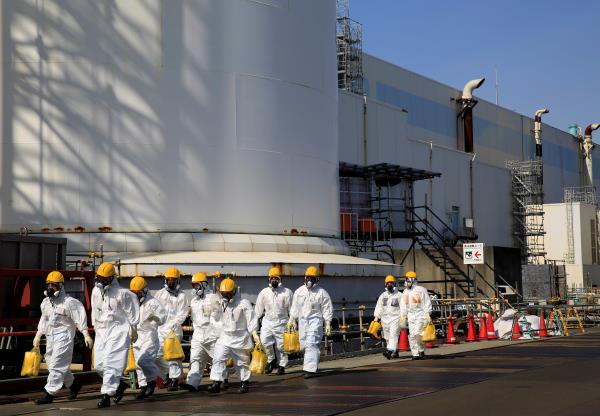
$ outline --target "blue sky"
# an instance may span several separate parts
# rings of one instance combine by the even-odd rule
[[[485,76],[486,82],[475,94],[489,101],[495,102],[495,74],[494,67],[498,69],[500,105],[526,115],[532,115],[537,108],[549,107],[551,111],[544,117],[544,122],[566,131],[569,124],[576,123],[584,127],[591,122],[600,122],[600,0],[498,0],[494,2],[486,0],[350,0],[350,17],[363,24],[363,50],[380,58],[459,89],[470,79]],[[599,132],[594,140],[600,142]]]

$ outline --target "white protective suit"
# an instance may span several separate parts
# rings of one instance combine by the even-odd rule
[[[88,333],[86,312],[81,302],[67,294],[61,289],[58,297],[46,297],[41,304],[42,315],[37,328],[38,333],[46,336],[46,348],[45,359],[49,373],[45,389],[49,394],[54,396],[64,386],[70,388],[74,380],[70,367],[72,360],[75,333],[77,328],[82,333]]]
[[[266,349],[268,362],[277,361],[279,366],[286,367],[288,360],[288,356],[284,353],[283,344],[283,334],[286,328],[293,297],[293,291],[280,285],[277,288],[269,287],[263,289],[258,295],[255,307],[255,312],[258,319],[264,314],[260,334],[261,342]]]
[[[135,294],[126,289],[121,287],[115,276],[110,285],[102,289],[95,287],[92,292],[92,320],[96,334],[94,346],[94,367],[103,380],[100,393],[114,396],[119,385],[123,372],[126,367],[128,351],[130,344],[130,328],[138,326],[140,313],[138,300]]]
[[[251,333],[258,330],[258,322],[251,303],[247,300],[234,297],[228,302],[222,300],[221,307],[223,311],[222,326],[222,332],[216,342],[210,376],[210,380],[222,382],[227,376],[226,360],[231,356],[234,362],[234,366],[239,372],[241,381],[249,381],[251,373],[249,369],[250,359],[250,352],[253,347],[253,342],[251,337]]]
[[[429,315],[432,309],[431,301],[428,293],[426,289],[415,282],[411,289],[407,288],[402,292],[401,305],[401,316],[406,316],[408,324],[409,334],[409,340],[412,356],[416,357],[425,351],[421,337],[422,333],[429,320]]]
[[[383,337],[386,341],[388,351],[397,352],[400,330],[400,320],[401,310],[400,303],[402,295],[395,286],[392,292],[386,290],[379,296],[373,316],[381,321],[383,333]]]
[[[190,357],[190,368],[187,376],[186,383],[196,388],[200,385],[206,364],[211,360],[214,355],[215,344],[222,331],[222,321],[223,311],[221,301],[219,295],[208,293],[201,296],[193,295],[191,302],[191,314],[194,331],[191,342]]]
[[[304,356],[303,371],[314,373],[317,371],[320,357],[320,345],[323,335],[323,326],[324,322],[331,322],[333,315],[333,307],[331,299],[327,291],[318,285],[314,286],[310,289],[304,285],[298,288],[294,293],[292,305],[290,312],[290,317],[298,320],[298,326],[301,348],[304,352]]]
[[[140,315],[139,324],[137,330],[138,334],[138,338],[134,345],[134,354],[136,361],[136,370],[139,387],[147,386],[148,381],[154,381],[158,375],[158,368],[156,364],[156,357],[159,350],[159,346],[158,327],[165,322],[167,315],[166,311],[158,301],[148,292],[140,306]]]
[[[167,318],[164,324],[158,328],[159,344],[159,349],[157,357],[157,363],[161,376],[168,373],[170,379],[179,379],[183,373],[182,361],[164,361],[163,356],[164,340],[172,329],[173,329],[181,341],[183,336],[182,325],[189,313],[189,299],[183,290],[179,289],[175,291],[171,292],[164,287],[156,293],[155,297],[165,309],[167,313]]]

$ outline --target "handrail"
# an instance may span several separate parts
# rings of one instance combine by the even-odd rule
[[[426,229],[431,230],[442,242],[445,240],[443,232],[449,231],[456,239],[464,244],[466,240],[462,238],[439,217],[431,208],[425,205],[420,205],[418,206],[408,207],[411,212],[421,223],[425,225]],[[441,232],[428,221],[424,219],[416,213],[416,209],[423,209],[428,214],[430,214],[438,220],[443,225],[443,231]],[[502,275],[497,272],[486,262],[482,263],[494,274],[495,278],[501,281],[505,285],[511,288],[518,297],[522,297],[516,288],[506,281]],[[496,292],[498,292],[496,287],[488,282],[485,278],[477,269],[473,268],[477,276],[490,288]],[[455,247],[449,246],[444,246],[450,248],[454,254],[460,257],[461,255]],[[439,245],[436,245],[439,249]]]

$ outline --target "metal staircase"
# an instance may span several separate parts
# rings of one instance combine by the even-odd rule
[[[409,214],[407,218],[407,228],[412,231],[414,242],[418,243],[425,255],[438,267],[444,272],[447,282],[455,284],[462,293],[456,293],[457,296],[475,296],[479,295],[489,296],[489,290],[486,294],[485,288],[489,289],[498,295],[498,290],[496,286],[489,283],[481,273],[473,267],[468,267],[466,271],[461,267],[462,253],[455,247],[459,243],[466,243],[477,239],[477,235],[459,235],[427,206],[407,207]],[[503,277],[496,272],[489,264],[485,263],[485,267],[492,271],[497,282],[510,286]]]

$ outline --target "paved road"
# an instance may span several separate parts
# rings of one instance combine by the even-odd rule
[[[233,389],[218,396],[212,396],[203,391],[195,394],[184,392],[167,393],[162,391],[153,401],[137,402],[128,394],[121,405],[102,410],[94,409],[98,394],[85,394],[78,400],[72,402],[61,400],[46,406],[36,406],[30,403],[8,404],[0,407],[0,415],[74,415],[78,413],[130,416],[147,415],[167,416],[201,414],[288,415],[292,414],[315,415],[347,414],[351,415],[412,414],[419,415],[440,414],[483,413],[487,416],[515,411],[526,414],[600,415],[600,331],[596,330],[585,335],[518,344],[499,342],[468,344],[431,350],[427,361],[388,360],[378,356],[339,360],[326,363],[323,376],[305,380],[295,371],[283,377],[261,376],[251,386],[251,393],[241,396]]]

